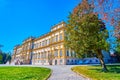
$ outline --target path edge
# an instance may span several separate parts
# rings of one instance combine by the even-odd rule
[[[77,74],[83,77],[84,78],[86,78],[88,80],[93,80],[88,77],[84,75],[79,73],[72,69],[73,68],[72,66],[71,71],[72,71]]]
[[[47,80],[51,77],[51,76],[53,72],[52,68],[51,70],[50,68],[51,72],[50,73],[47,77],[47,78],[44,79]]]

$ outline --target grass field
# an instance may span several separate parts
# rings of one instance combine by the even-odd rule
[[[0,80],[46,80],[46,78],[48,78],[49,74],[50,76],[51,70],[50,69],[37,67],[0,67]]]
[[[104,72],[101,71],[101,66],[81,66],[73,67],[72,70],[76,72],[86,76],[87,77],[92,79],[93,80],[120,80],[120,65],[110,65],[112,66],[107,66],[107,67],[109,71],[109,72],[104,73]]]

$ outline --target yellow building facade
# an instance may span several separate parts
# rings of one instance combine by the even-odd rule
[[[75,52],[69,49],[65,49],[67,48],[64,46],[65,30],[66,25],[65,22],[62,22],[52,27],[50,32],[46,34],[44,34],[44,35],[37,38],[35,38],[31,37],[23,41],[23,44],[20,45],[15,47],[14,50],[13,57],[12,55],[12,60],[17,64],[25,64],[42,65],[62,65],[71,64],[75,64],[77,61],[75,54]]]
[[[30,64],[31,62],[32,57],[31,59],[32,55],[32,51],[33,45],[33,40],[36,38],[30,37],[26,39],[26,41],[25,39],[21,45],[16,45],[14,48],[12,58],[12,62],[14,62],[16,64]]]

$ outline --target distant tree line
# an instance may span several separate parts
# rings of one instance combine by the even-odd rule
[[[9,52],[7,53],[3,52],[0,48],[0,64],[6,64],[8,61],[10,64],[11,60],[11,53]],[[1,44],[0,47],[2,47]]]
[[[5,64],[9,61],[10,63],[11,59],[11,54],[10,53],[0,52],[0,64]]]

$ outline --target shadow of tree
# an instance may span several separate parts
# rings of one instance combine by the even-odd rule
[[[109,71],[104,73],[120,73],[120,65],[109,65],[111,66],[107,66],[108,70]],[[98,66],[95,66],[95,68],[91,68],[88,70],[93,70],[98,72],[102,72],[102,68],[98,68]]]
[[[120,66],[110,66],[109,71],[109,72],[114,73],[120,73]]]

